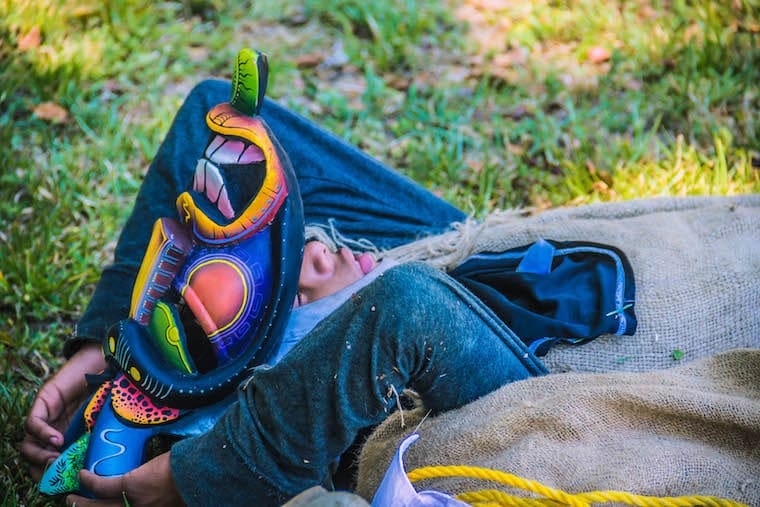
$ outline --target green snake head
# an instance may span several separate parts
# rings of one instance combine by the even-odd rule
[[[232,92],[230,103],[237,111],[250,116],[254,116],[258,114],[262,105],[266,90],[268,75],[268,64],[266,56],[260,52],[245,48],[238,52],[233,71]]]

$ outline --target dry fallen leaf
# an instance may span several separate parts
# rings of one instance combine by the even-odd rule
[[[703,37],[702,28],[696,23],[692,23],[683,31],[684,42],[688,43],[693,40],[699,42]]]
[[[605,48],[598,46],[593,46],[588,52],[588,59],[591,63],[598,64],[602,63],[610,59],[611,55],[610,51]]]
[[[408,90],[411,85],[412,81],[412,77],[399,74],[391,74],[386,76],[385,75],[386,84],[392,88],[400,91],[404,91]]]
[[[61,106],[53,102],[44,102],[34,107],[33,113],[35,117],[55,123],[63,123],[68,121],[69,115],[68,111]]]
[[[314,52],[301,55],[296,58],[296,66],[301,69],[317,67],[319,65],[325,60],[324,54],[318,52]]]
[[[638,16],[642,19],[647,20],[652,19],[658,16],[657,12],[652,6],[648,5],[642,5],[638,10]]]
[[[17,42],[17,47],[19,51],[26,51],[31,49],[35,49],[39,47],[41,43],[41,31],[39,26],[33,26],[29,32],[20,37]]]

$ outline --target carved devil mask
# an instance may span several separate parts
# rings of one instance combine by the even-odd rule
[[[76,474],[82,467],[103,476],[124,474],[145,462],[148,443],[155,436],[183,437],[205,431],[221,416],[234,391],[256,365],[263,363],[277,350],[296,293],[304,244],[302,207],[296,179],[287,156],[259,114],[266,86],[267,62],[263,54],[243,49],[236,60],[231,101],[213,107],[205,117],[211,136],[196,166],[188,189],[176,198],[177,216],[157,219],[134,285],[129,317],[112,327],[102,346],[110,367],[66,432],[64,451],[44,475],[39,487],[43,493],[56,494],[79,490]]]
[[[134,289],[130,320],[122,322],[109,338],[105,352],[143,393],[173,406],[182,407],[217,400],[232,390],[251,366],[263,362],[276,347],[296,293],[304,242],[302,208],[295,175],[287,157],[258,112],[263,101],[267,69],[264,55],[242,51],[238,58],[232,100],[214,107],[207,113],[206,122],[213,135],[196,165],[191,188],[177,198],[178,223],[165,218],[157,223]],[[160,347],[142,346],[157,340],[130,336],[145,333],[146,326],[156,334],[172,333],[169,347],[177,345],[185,365],[181,369],[161,367],[166,354]],[[194,340],[195,355],[187,341],[189,328],[201,329],[215,358],[201,374],[190,359],[194,356],[207,356]],[[164,299],[172,299],[172,294],[181,304],[159,305],[160,311],[170,323],[156,323],[156,304]],[[183,317],[182,311],[191,313],[192,318]]]

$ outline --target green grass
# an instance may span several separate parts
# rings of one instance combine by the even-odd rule
[[[560,206],[661,195],[726,194],[760,192],[760,124],[757,117],[760,95],[760,2],[753,0],[718,1],[596,0],[513,2],[458,2],[407,0],[368,2],[356,0],[227,2],[220,0],[152,2],[38,1],[0,0],[0,373],[0,408],[2,505],[44,505],[25,475],[15,447],[22,435],[21,423],[37,386],[59,364],[62,338],[70,334],[112,249],[145,170],[185,93],[202,77],[230,77],[231,63],[240,46],[256,47],[268,53],[272,67],[269,95],[326,126],[477,217],[495,208]],[[33,111],[45,101],[60,105],[68,114],[60,123],[36,117]],[[610,58],[594,62],[594,47],[604,48]],[[39,44],[27,35],[39,29]]]

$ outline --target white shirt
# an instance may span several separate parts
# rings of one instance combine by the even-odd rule
[[[386,270],[396,265],[395,261],[388,259],[383,259],[374,269],[358,280],[335,293],[299,307],[292,310],[279,348],[272,353],[267,363],[273,365],[280,361],[292,348],[322,320],[336,310],[355,293],[372,282]]]

